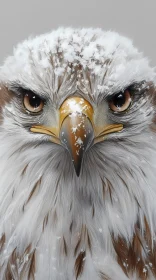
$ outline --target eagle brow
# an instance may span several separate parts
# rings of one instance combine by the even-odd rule
[[[128,90],[133,94],[141,96],[145,91],[145,90],[149,88],[149,87],[148,83],[144,80],[140,82],[134,82],[124,87],[118,91],[115,91],[112,95],[108,97],[108,99],[112,99],[114,96],[120,92],[125,92],[123,91]]]
[[[9,89],[16,93],[18,95],[23,94],[30,93],[38,95],[38,93],[37,93],[33,90],[24,86],[21,86],[23,85],[16,83],[14,83],[10,85]]]
[[[40,94],[34,90],[31,89],[20,84],[16,83],[12,83],[9,87],[9,89],[19,97],[24,96],[26,94],[34,94],[38,96],[40,98],[45,102],[46,100],[45,96],[43,97],[44,96]]]

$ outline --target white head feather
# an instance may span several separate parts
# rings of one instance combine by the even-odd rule
[[[3,106],[1,112],[0,145],[0,234],[5,241],[1,250],[0,262],[1,268],[0,279],[11,279],[7,274],[14,279],[34,279],[73,280],[78,278],[82,280],[119,279],[138,279],[138,270],[130,270],[127,275],[117,261],[117,254],[113,241],[120,237],[129,244],[136,233],[135,225],[139,222],[139,229],[142,233],[145,229],[145,216],[149,227],[154,245],[156,226],[156,208],[155,204],[156,194],[156,152],[155,143],[156,137],[151,128],[155,111],[148,93],[150,83],[155,84],[155,72],[149,65],[148,60],[134,47],[130,40],[112,32],[104,32],[99,29],[62,29],[25,41],[17,46],[12,56],[7,58],[0,72],[0,80],[3,87],[7,88],[9,92],[16,92],[17,85],[31,90],[48,99],[49,103],[41,116],[34,116],[24,113],[21,105],[15,97]],[[80,177],[76,176],[69,154],[63,147],[49,142],[48,136],[33,134],[28,129],[33,122],[50,124],[54,125],[57,120],[57,110],[64,100],[75,94],[80,94],[83,98],[93,102],[95,109],[95,123],[100,123],[105,117],[108,121],[121,122],[124,126],[123,131],[108,136],[107,140],[93,146],[85,155]],[[109,110],[105,116],[104,111],[107,97],[126,88],[131,85],[137,85],[137,92],[138,98],[129,111],[123,115],[113,115]],[[148,274],[147,279],[153,280],[150,264],[146,263],[146,271],[142,271],[142,276]],[[123,266],[128,265],[129,260],[125,259]],[[142,253],[143,260],[147,260],[146,254]],[[32,269],[35,261],[35,271]],[[103,112],[102,117],[99,112]]]

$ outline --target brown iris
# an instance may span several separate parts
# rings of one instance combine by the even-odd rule
[[[117,112],[122,112],[127,110],[131,104],[132,98],[131,100],[131,95],[128,89],[124,90],[126,91],[120,92],[118,93],[113,96],[113,97],[109,102],[109,106],[112,111]]]
[[[30,93],[26,93],[24,96],[23,102],[25,107],[29,112],[36,113],[40,112],[43,108],[44,104],[44,101],[37,95],[31,92]]]

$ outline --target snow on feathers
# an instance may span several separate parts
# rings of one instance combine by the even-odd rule
[[[156,168],[155,101],[155,71],[149,64],[148,60],[135,48],[130,40],[114,32],[105,32],[100,29],[82,29],[60,28],[56,31],[29,39],[19,44],[13,51],[13,55],[7,58],[0,69],[0,187],[0,280],[6,279],[37,280],[129,280],[154,280],[156,276],[156,245],[155,241],[156,225],[156,183]],[[76,176],[72,162],[68,152],[64,147],[50,141],[49,135],[31,133],[30,128],[34,125],[43,125],[47,127],[56,127],[59,122],[59,107],[67,99],[76,95],[90,103],[94,112],[93,120],[95,128],[104,124],[122,124],[123,128],[120,132],[113,133],[105,137],[103,141],[92,146],[85,154],[80,177]],[[132,87],[133,97],[130,108],[121,114],[112,113],[108,105],[109,101],[115,93],[122,92],[128,87]],[[39,114],[32,114],[23,108],[23,94],[24,90],[36,93],[46,101],[43,111]],[[82,138],[77,138],[76,143],[81,147],[83,143]],[[72,126],[72,134],[76,135],[78,126]]]

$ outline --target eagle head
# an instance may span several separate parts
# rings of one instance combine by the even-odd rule
[[[156,272],[155,236],[156,228],[156,208],[155,204],[156,194],[155,176],[156,172],[155,81],[155,71],[149,64],[147,59],[135,48],[130,40],[114,32],[105,32],[100,29],[81,29],[61,28],[50,33],[26,40],[15,48],[12,56],[7,58],[0,70],[0,208],[0,279],[22,279],[84,280],[91,279],[97,280],[138,279],[154,279]]]

